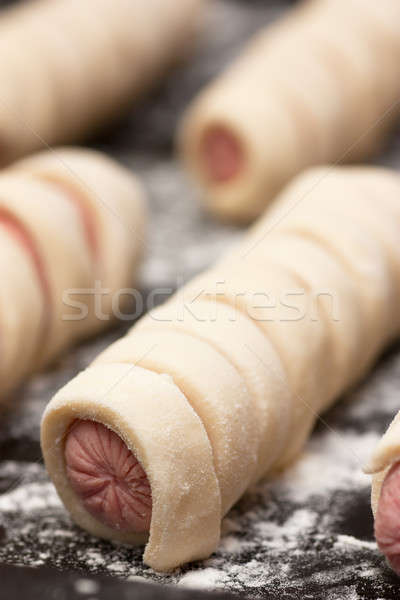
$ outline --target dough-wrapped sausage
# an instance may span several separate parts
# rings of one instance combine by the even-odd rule
[[[364,160],[377,152],[387,138],[388,133],[400,114],[398,65],[400,61],[400,3],[396,0],[304,0],[282,19],[256,35],[236,61],[195,99],[183,121],[179,139],[183,158],[189,170],[202,189],[204,201],[208,209],[220,218],[235,221],[249,221],[258,216],[279,190],[295,175],[306,167],[326,163]]]
[[[0,394],[4,395],[17,385],[25,375],[47,364],[72,343],[105,327],[112,320],[112,300],[121,288],[126,288],[134,282],[134,275],[143,244],[144,228],[144,196],[140,185],[130,173],[107,158],[96,152],[70,148],[41,154],[14,165],[0,175],[0,266],[3,282],[0,293],[0,327],[3,339],[0,366],[1,377]],[[96,281],[106,292],[99,312],[95,301]]]
[[[181,58],[193,39],[198,22],[202,0],[99,0],[27,0],[22,8],[18,6],[4,10],[0,16],[0,53],[8,59],[1,62],[0,71],[2,94],[0,105],[0,163],[4,164],[45,146],[80,141],[127,110],[132,102],[160,78],[168,67]]]
[[[47,407],[42,422],[42,446],[47,468],[73,518],[90,533],[111,539],[136,543],[147,525],[149,537],[143,560],[155,569],[168,570],[195,558],[202,558],[217,545],[219,520],[252,483],[279,470],[298,456],[320,412],[327,409],[338,396],[362,378],[385,344],[398,332],[400,321],[398,306],[400,275],[400,252],[393,243],[395,227],[400,234],[400,213],[395,201],[400,195],[400,178],[384,170],[369,168],[332,169],[322,183],[320,169],[315,169],[296,179],[282,194],[275,207],[215,266],[190,282],[162,306],[150,311],[120,340],[100,354],[90,367],[57,393]],[[192,425],[181,423],[183,406],[195,417],[212,457],[205,460],[206,446],[199,450],[197,433],[192,443]],[[364,208],[355,220],[352,199],[358,208]],[[311,184],[312,191],[305,198],[303,189]],[[199,520],[203,517],[204,526],[199,537]],[[170,395],[171,386],[175,386],[175,401]],[[158,453],[152,452],[159,441]]]
[[[398,413],[383,436],[375,450],[371,459],[365,470],[368,473],[372,474],[372,487],[371,500],[372,508],[375,519],[375,535],[378,546],[395,572],[400,576],[400,530],[399,523],[400,507],[399,503],[400,491],[399,475],[400,471],[400,413]]]

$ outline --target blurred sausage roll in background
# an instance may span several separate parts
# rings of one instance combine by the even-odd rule
[[[258,216],[279,190],[295,175],[308,166],[333,162],[361,161],[370,158],[380,150],[400,112],[400,3],[395,0],[304,0],[280,20],[260,32],[226,71],[200,93],[184,118],[179,135],[181,152],[188,169],[199,185],[205,205],[215,215],[224,220],[248,222]]]
[[[182,57],[195,36],[202,0],[28,0],[22,4],[3,10],[0,15],[0,53],[3,58],[0,65],[0,164],[4,164],[45,146],[80,141],[106,123],[117,117],[164,74],[165,70]]]
[[[25,376],[47,364],[75,341],[105,328],[113,319],[113,298],[120,289],[132,285],[142,251],[145,226],[144,193],[136,177],[110,159],[94,151],[70,148],[39,154],[14,165],[0,174],[0,274],[2,283],[0,287],[0,329],[2,337],[2,347],[0,363],[0,393],[2,397],[20,383]],[[101,294],[101,308],[96,307],[96,284]]]

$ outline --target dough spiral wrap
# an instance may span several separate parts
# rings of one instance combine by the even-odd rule
[[[304,0],[280,20],[258,33],[228,69],[198,95],[183,120],[179,140],[184,161],[201,188],[205,206],[220,218],[233,221],[250,221],[259,215],[266,206],[290,179],[304,169],[319,164],[365,160],[378,152],[400,114],[398,65],[400,61],[400,5],[397,0]]]
[[[94,151],[69,148],[40,154],[14,165],[0,175],[0,233],[2,248],[0,255],[0,267],[3,279],[0,294],[0,326],[2,337],[0,392],[2,396],[19,384],[24,376],[46,365],[62,351],[81,338],[95,333],[110,323],[113,317],[111,299],[122,288],[130,286],[142,251],[145,221],[144,194],[136,178],[113,161]],[[109,292],[102,302],[100,318],[96,313],[94,294],[96,281]]]
[[[2,86],[0,109],[0,163],[5,164],[46,146],[74,143],[96,132],[99,127],[116,119],[178,60],[193,40],[198,22],[202,0],[81,0],[28,0],[24,5],[2,10],[0,16],[0,50],[3,57],[0,67]]]

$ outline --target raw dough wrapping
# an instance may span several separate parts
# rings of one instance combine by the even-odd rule
[[[28,0],[23,7],[18,6],[3,10],[0,16],[0,47],[2,56],[7,57],[0,65],[2,88],[0,107],[0,164],[8,163],[17,158],[49,145],[76,142],[91,134],[101,126],[122,114],[133,101],[155,83],[172,64],[180,59],[193,40],[200,16],[201,0],[84,0]]]
[[[144,195],[135,177],[109,159],[96,152],[70,148],[41,154],[16,165],[0,174],[0,266],[3,278],[0,294],[0,328],[2,332],[1,373],[1,396],[16,386],[25,375],[47,364],[63,350],[81,338],[104,328],[113,319],[111,300],[119,290],[134,284],[133,277],[142,248],[145,222]],[[97,312],[93,292],[97,281],[108,293],[101,306],[101,315]]]
[[[400,178],[379,168],[334,168],[322,182],[320,169],[314,169],[296,179],[278,198],[275,210],[265,216],[216,266],[188,283],[166,303],[147,314],[125,336],[103,352],[90,367],[61,390],[48,405],[42,421],[42,445],[46,465],[60,495],[76,521],[94,535],[125,542],[137,542],[136,535],[102,525],[87,512],[68,481],[64,452],[65,440],[73,423],[78,419],[97,421],[117,433],[134,453],[149,477],[154,505],[149,540],[144,555],[145,562],[157,570],[168,570],[190,560],[203,558],[217,546],[220,519],[252,483],[279,470],[298,456],[320,412],[327,409],[338,396],[363,377],[385,344],[399,331],[398,305],[400,276],[400,251],[385,232],[400,233]],[[190,425],[180,426],[184,409],[204,434],[202,444]],[[154,451],[155,445],[168,439],[167,450]],[[360,210],[356,220],[352,200]],[[203,518],[204,526],[199,536],[199,519]],[[175,495],[179,495],[181,506],[177,507]],[[192,500],[199,493],[197,506]]]
[[[189,170],[202,189],[204,202],[209,210],[223,220],[248,221],[259,215],[280,189],[295,175],[307,167],[318,164],[364,160],[378,152],[400,113],[400,80],[397,73],[400,60],[400,3],[396,0],[305,0],[279,21],[257,34],[235,62],[197,97],[183,120],[179,138],[183,158]],[[211,174],[208,161],[230,170],[222,179]],[[218,138],[211,153],[206,144],[210,134]]]
[[[392,465],[400,461],[400,411],[395,417],[389,426],[386,432],[381,439],[373,454],[368,464],[365,468],[366,473],[372,474],[372,483],[371,502],[374,515],[376,515],[382,486],[385,478]]]

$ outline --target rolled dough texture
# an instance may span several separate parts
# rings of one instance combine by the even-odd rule
[[[200,16],[199,11],[203,0],[34,0],[29,0],[23,5],[3,10],[0,15],[0,51],[3,58],[0,67],[2,90],[0,106],[0,163],[4,164],[45,146],[73,142],[83,139],[120,115],[142,94],[161,77],[170,66],[181,58],[193,40]]]
[[[398,480],[400,459],[400,411],[391,423],[375,449],[365,471],[372,475],[371,503],[375,521],[375,536],[379,548],[386,558],[388,563],[399,576],[400,570],[399,553],[399,540],[400,536],[399,527],[399,484]]]
[[[400,3],[396,0],[303,0],[282,19],[257,34],[231,66],[202,92],[194,101],[183,121],[179,136],[183,159],[194,178],[200,185],[206,207],[219,218],[234,221],[249,221],[258,216],[279,190],[295,175],[307,167],[319,164],[365,160],[379,151],[400,114],[400,79],[397,72],[400,59]]]
[[[144,197],[141,187],[134,176],[111,160],[96,152],[70,148],[40,154],[16,165],[0,174],[0,267],[3,279],[0,292],[0,328],[2,332],[0,394],[3,396],[18,384],[25,375],[49,363],[64,349],[78,340],[103,328],[112,321],[111,299],[120,289],[131,285],[143,244],[145,218]],[[108,292],[101,305],[101,313],[97,312],[94,293],[96,282]]]
[[[282,194],[273,211],[265,215],[236,246],[213,267],[187,284],[162,306],[149,312],[122,338],[99,355],[92,365],[58,392],[45,411],[42,424],[42,446],[46,465],[61,497],[77,523],[95,535],[123,542],[140,543],[144,539],[103,525],[86,512],[67,479],[64,450],[65,440],[75,420],[94,420],[116,432],[136,456],[148,476],[152,490],[153,514],[143,561],[155,569],[165,571],[210,554],[218,544],[220,519],[252,483],[279,470],[298,456],[320,412],[328,408],[338,396],[363,377],[385,344],[399,333],[398,294],[400,279],[400,245],[394,246],[385,231],[400,234],[400,177],[380,168],[333,168],[321,179],[322,167],[298,177]],[[352,203],[362,209],[356,214]]]

